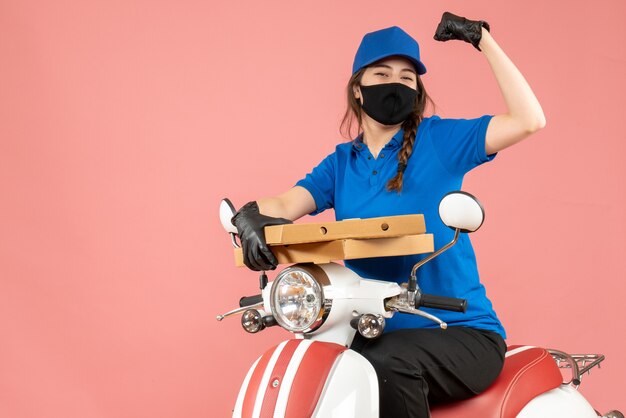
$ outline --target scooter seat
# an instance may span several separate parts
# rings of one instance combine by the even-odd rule
[[[469,399],[448,404],[431,406],[431,418],[471,417],[492,418],[515,418],[527,403],[540,394],[558,387],[562,382],[562,376],[559,369],[549,352],[543,348],[530,346],[508,346],[503,369],[501,373],[494,383],[482,393]]]

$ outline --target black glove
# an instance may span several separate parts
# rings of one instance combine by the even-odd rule
[[[465,18],[445,11],[442,16],[441,21],[438,25],[434,37],[435,40],[444,42],[453,39],[462,40],[470,43],[477,49],[481,51],[478,45],[482,36],[482,32],[481,28],[484,26],[488,32],[490,29],[489,24],[485,21],[480,20],[478,21],[469,20]]]
[[[251,201],[244,205],[231,219],[231,223],[237,227],[238,233],[242,246],[244,264],[249,268],[256,271],[267,270],[274,270],[279,263],[269,248],[265,240],[264,227],[273,225],[290,224],[294,222],[284,218],[276,218],[260,214],[258,205],[256,201]]]

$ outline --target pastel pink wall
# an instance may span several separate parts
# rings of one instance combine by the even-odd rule
[[[524,74],[544,108],[548,127],[468,175],[464,188],[480,197],[488,213],[484,228],[473,237],[483,281],[509,333],[509,343],[543,345],[573,352],[606,353],[605,367],[584,379],[581,389],[599,410],[625,407],[622,380],[626,374],[623,296],[626,286],[626,219],[624,108],[626,61],[623,1],[428,2],[404,1],[283,2],[135,1],[1,1],[0,10],[0,416],[15,418],[56,417],[223,417],[229,414],[245,371],[261,350],[288,336],[276,328],[252,337],[241,330],[238,319],[217,323],[214,316],[236,306],[239,296],[257,292],[257,275],[234,267],[230,238],[222,231],[217,214],[220,199],[228,195],[237,205],[287,190],[342,141],[337,130],[344,108],[343,93],[356,47],[365,32],[397,24],[419,39],[428,73],[422,78],[442,117],[472,117],[505,111],[504,102],[485,58],[467,43],[434,41],[432,37],[443,10],[490,22],[494,38]],[[300,222],[334,219],[331,210],[316,218]]]

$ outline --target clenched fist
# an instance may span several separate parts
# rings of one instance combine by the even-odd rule
[[[482,27],[484,26],[488,32],[490,29],[489,24],[485,21],[480,20],[476,21],[470,20],[460,16],[455,15],[449,12],[444,12],[440,22],[437,27],[434,37],[435,40],[444,42],[452,39],[461,40],[472,44],[477,49],[480,51],[479,44],[482,34]]]

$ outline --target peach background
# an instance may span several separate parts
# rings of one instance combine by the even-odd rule
[[[237,319],[217,323],[214,316],[236,306],[239,296],[257,293],[257,274],[234,268],[229,238],[222,230],[217,217],[219,200],[228,195],[237,205],[287,190],[342,141],[337,130],[344,107],[343,93],[356,47],[365,32],[397,24],[419,39],[428,71],[423,80],[442,117],[474,117],[506,110],[486,59],[467,43],[433,41],[432,36],[443,10],[490,22],[493,36],[525,75],[545,109],[548,127],[525,142],[507,150],[466,177],[465,189],[479,196],[488,212],[484,228],[473,237],[483,281],[511,337],[508,342],[550,346],[572,352],[601,352],[608,356],[603,368],[584,379],[581,389],[599,410],[625,408],[622,379],[626,375],[623,297],[626,267],[624,106],[626,63],[623,1],[428,2],[404,1],[285,2],[133,1],[0,1],[0,417],[223,417],[229,414],[245,371],[260,352],[288,335],[276,328],[257,335],[244,334]],[[334,219],[331,211],[302,222]]]

